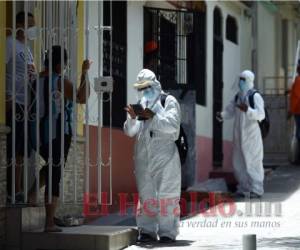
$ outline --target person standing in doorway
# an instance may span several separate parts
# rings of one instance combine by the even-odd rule
[[[161,243],[169,243],[174,242],[179,232],[179,225],[180,209],[179,205],[181,186],[181,168],[179,154],[175,142],[179,136],[180,126],[180,106],[176,99],[171,95],[167,95],[164,107],[161,102],[161,97],[164,93],[159,82],[153,72],[147,69],[143,69],[139,73],[137,77],[138,82],[133,85],[140,96],[138,103],[141,105],[140,111],[134,110],[132,105],[128,105],[125,109],[128,114],[127,119],[124,124],[124,131],[126,135],[136,138],[134,153],[135,171],[136,181],[140,199],[139,207],[139,211],[136,218],[139,231],[139,235],[137,241],[142,243],[156,241],[158,236]]]

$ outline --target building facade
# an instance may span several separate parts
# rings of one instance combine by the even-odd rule
[[[76,32],[66,32],[65,37],[69,42],[68,49],[70,56],[74,83],[78,80],[82,60],[87,57],[93,61],[89,74],[91,93],[87,106],[77,105],[77,136],[73,141],[73,146],[69,156],[64,178],[65,203],[59,209],[59,214],[74,213],[97,216],[99,193],[104,192],[108,196],[101,202],[112,207],[112,211],[117,210],[120,194],[127,194],[132,203],[136,190],[133,161],[133,148],[134,140],[125,136],[122,130],[126,115],[123,109],[126,105],[137,102],[136,92],[132,87],[138,73],[144,66],[145,53],[144,49],[146,42],[153,40],[158,44],[157,65],[156,73],[164,89],[177,97],[181,105],[183,126],[188,136],[189,152],[187,163],[182,167],[183,178],[182,182],[184,189],[208,179],[212,172],[232,172],[232,134],[233,120],[220,124],[215,119],[216,112],[221,111],[234,96],[237,90],[237,76],[244,69],[253,70],[256,75],[255,87],[265,94],[280,94],[281,98],[290,85],[295,68],[295,55],[297,48],[297,42],[300,38],[299,2],[280,2],[264,1],[249,3],[242,1],[143,1],[113,2],[78,1],[69,6],[72,11],[68,12],[64,5],[65,16]],[[51,6],[54,19],[53,26],[62,27],[62,23],[54,18],[59,16],[62,5],[55,2],[51,5],[39,2],[31,4],[30,10],[37,17],[37,25],[47,28],[43,18]],[[0,110],[0,138],[4,142],[8,130],[5,126],[5,63],[0,66]],[[111,97],[98,95],[94,89],[94,78],[112,75],[114,79],[114,90]],[[6,33],[3,27],[11,27],[13,15],[11,2],[1,2],[0,14],[2,20],[1,38],[4,42]],[[37,65],[42,66],[40,53],[47,47],[42,35],[33,45]],[[5,201],[5,171],[0,171],[1,188],[0,192],[1,200]],[[1,169],[5,167],[5,143],[2,143],[0,151],[1,157]],[[0,208],[0,223],[4,229],[5,210]],[[0,60],[4,60],[5,54],[4,43],[1,43]],[[25,3],[17,2],[17,9],[22,10]],[[101,33],[98,28],[102,26],[109,27]],[[0,228],[0,232],[3,236],[5,230]],[[267,141],[267,148],[271,143]]]

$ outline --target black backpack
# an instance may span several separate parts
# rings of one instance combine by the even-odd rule
[[[185,162],[187,157],[188,149],[187,137],[181,124],[180,127],[180,131],[178,139],[175,142],[178,149],[179,154],[181,163],[182,166]],[[164,94],[162,94],[161,97],[161,103],[164,108],[165,106],[165,101],[168,95]]]
[[[266,108],[264,108],[265,113],[265,117],[262,121],[258,122],[261,132],[262,137],[263,139],[268,135],[270,127],[270,122],[268,112]],[[252,109],[254,109],[255,105],[254,104],[254,94],[259,93],[256,89],[250,96],[249,94],[249,104]],[[238,94],[236,94],[235,98],[235,102],[237,102],[238,98]]]

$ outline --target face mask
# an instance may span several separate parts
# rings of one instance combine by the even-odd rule
[[[37,38],[38,34],[38,30],[36,26],[34,26],[27,29],[27,36],[28,40],[35,40]]]
[[[239,83],[239,88],[241,92],[245,93],[247,90],[247,86],[245,80],[240,80]]]
[[[147,100],[151,100],[155,97],[155,93],[154,89],[150,87],[151,88],[148,88],[144,90],[143,95]]]

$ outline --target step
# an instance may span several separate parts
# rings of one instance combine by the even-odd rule
[[[134,227],[118,226],[98,226],[85,225],[77,227],[70,227],[62,228],[64,232],[58,233],[45,233],[41,230],[34,230],[23,232],[22,243],[22,250],[70,250],[117,250],[122,249],[135,243],[137,235],[137,231]]]
[[[6,218],[9,223],[12,221],[16,223],[21,221],[20,225],[21,227],[21,231],[38,229],[44,226],[45,218],[45,209],[42,205],[38,207],[7,207],[6,210]]]
[[[10,247],[20,247],[21,241],[21,235],[23,231],[33,230],[40,229],[44,227],[45,219],[45,211],[44,207],[6,207],[6,245]]]
[[[287,153],[268,153],[265,152],[263,161],[264,165],[265,166],[269,167],[270,166],[277,166],[288,165],[289,163],[289,157]]]

